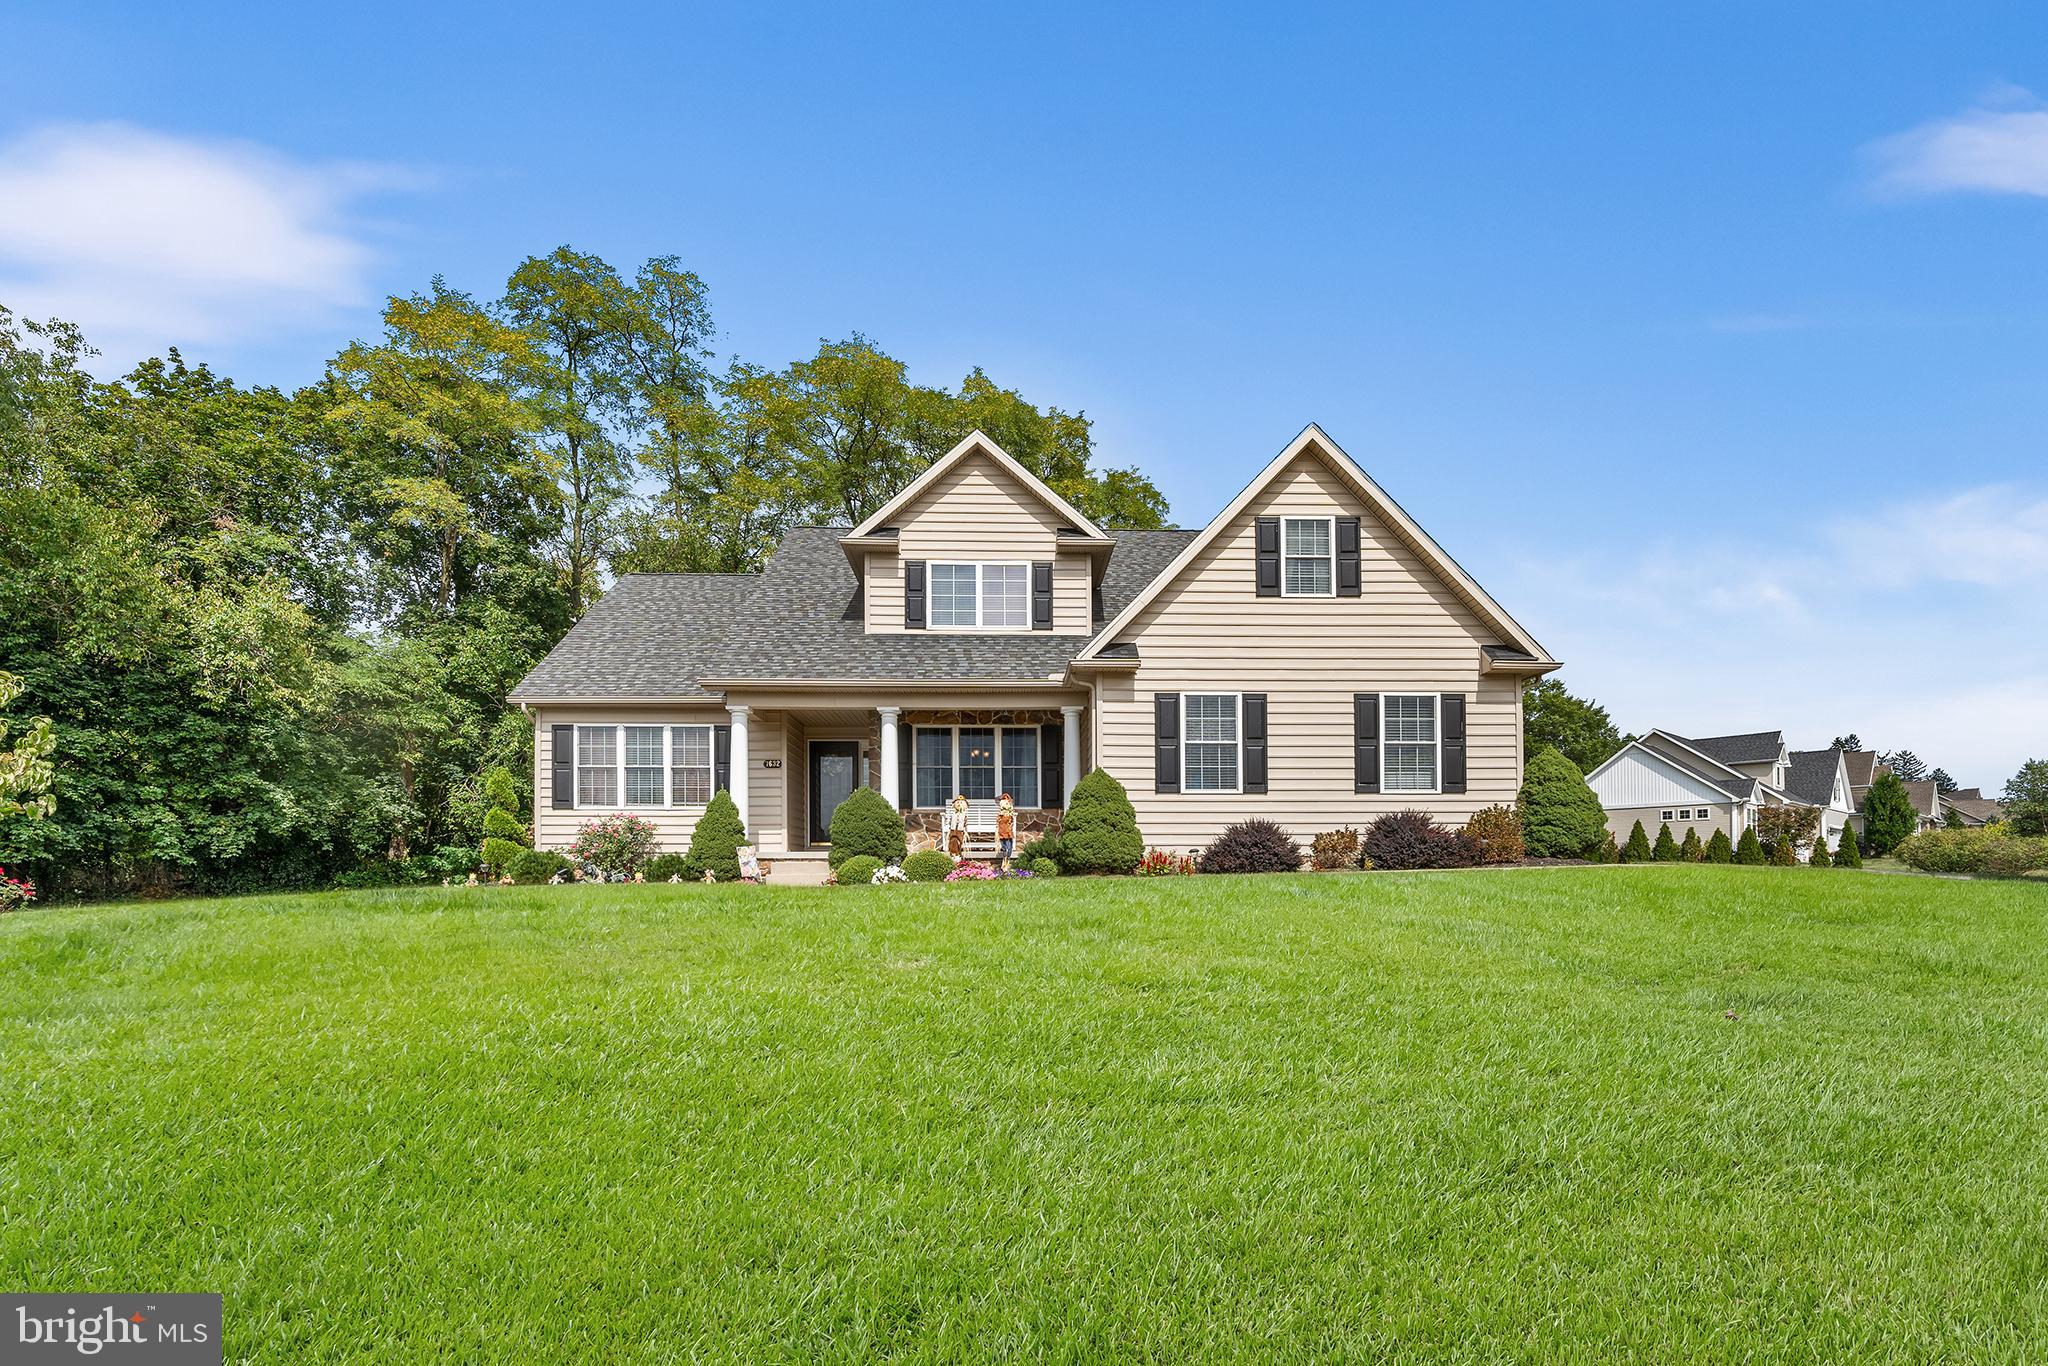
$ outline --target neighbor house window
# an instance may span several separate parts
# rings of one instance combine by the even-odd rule
[[[1283,596],[1331,596],[1334,592],[1333,518],[1283,518]]]
[[[1437,694],[1387,694],[1383,696],[1383,790],[1391,792],[1435,792],[1438,788],[1438,753]]]
[[[1005,727],[918,727],[915,731],[913,763],[913,801],[917,808],[934,809],[945,807],[956,793],[972,800],[992,800],[1007,790],[1019,808],[1037,808],[1040,802],[1038,778],[1038,730],[1036,726]]]
[[[624,782],[625,804],[631,806],[660,806],[665,804],[666,726],[624,726]]]
[[[619,787],[617,728],[608,726],[578,726],[576,730],[577,806],[617,806]]]
[[[1239,694],[1183,694],[1182,791],[1211,791],[1234,792],[1240,789],[1240,763]]]
[[[1030,566],[1025,563],[957,563],[935,562],[928,565],[928,623],[931,627],[972,628],[993,630],[1030,629],[1031,621]]]
[[[1663,810],[1660,814],[1660,820],[1668,822],[1675,818],[1672,810]],[[1681,819],[1689,818],[1691,812],[1687,811],[1682,813],[1679,817]]]
[[[671,727],[671,802],[676,805],[706,804],[712,799],[714,782],[712,726],[707,725]]]

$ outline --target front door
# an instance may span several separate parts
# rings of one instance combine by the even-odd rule
[[[828,844],[830,819],[837,807],[857,786],[862,743],[856,740],[818,740],[810,742],[808,785],[809,795],[809,842],[814,845]]]

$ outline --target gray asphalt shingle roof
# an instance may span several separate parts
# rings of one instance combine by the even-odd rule
[[[1681,770],[1700,780],[1742,799],[1752,798],[1758,785],[1757,780],[1729,769],[1719,763],[1705,762],[1669,743],[1655,743],[1660,737],[1654,733],[1643,740],[1662,758]],[[1687,746],[1694,745],[1691,740],[1666,731],[1665,736]]]
[[[935,632],[869,634],[864,629],[858,582],[839,543],[845,527],[805,527],[788,532],[762,573],[749,575],[638,574],[622,576],[512,692],[512,701],[548,698],[709,697],[703,679],[747,679],[987,681],[1059,677],[1090,637],[1079,634]],[[1119,532],[1102,584],[1103,611],[1113,617],[1197,534],[1191,531]]]
[[[1754,764],[1775,762],[1783,747],[1782,731],[1771,731],[1688,739],[1687,743],[1721,764]]]
[[[1839,751],[1831,748],[1823,750],[1792,752],[1787,772],[1786,793],[1803,804],[1825,807],[1832,801]]]

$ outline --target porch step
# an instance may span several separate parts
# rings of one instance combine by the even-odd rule
[[[777,885],[823,885],[830,873],[826,850],[803,850],[763,857],[763,861],[767,866],[764,882]]]

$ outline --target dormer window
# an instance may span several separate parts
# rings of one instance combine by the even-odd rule
[[[1029,630],[1032,624],[1029,562],[998,562],[970,563],[933,561],[929,565],[929,626],[934,629]]]

